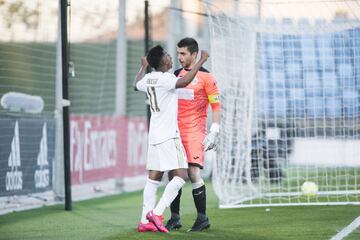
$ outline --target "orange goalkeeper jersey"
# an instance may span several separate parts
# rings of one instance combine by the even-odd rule
[[[180,132],[182,137],[189,133],[200,133],[198,137],[203,138],[206,133],[206,128],[207,110],[210,103],[213,111],[220,111],[219,89],[213,76],[206,69],[202,67],[198,72],[192,82],[185,88],[177,89],[178,95],[178,123]],[[190,69],[179,69],[174,72],[177,77],[183,77]]]

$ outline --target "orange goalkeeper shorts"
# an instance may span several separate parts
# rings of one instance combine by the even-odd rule
[[[205,136],[205,134],[193,133],[186,133],[188,134],[181,135],[182,142],[184,146],[186,153],[189,165],[195,165],[203,169],[204,163],[204,147],[203,143]]]

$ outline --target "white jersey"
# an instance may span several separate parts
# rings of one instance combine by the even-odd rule
[[[137,90],[146,92],[150,103],[151,115],[149,131],[149,144],[156,144],[164,142],[172,138],[178,138],[180,137],[177,118],[178,108],[178,97],[175,88],[178,78],[174,74],[167,72],[152,72],[145,75],[136,85]]]

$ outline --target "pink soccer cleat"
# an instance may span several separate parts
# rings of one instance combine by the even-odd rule
[[[138,232],[157,232],[158,230],[156,226],[151,222],[149,222],[145,224],[140,222],[138,225]]]
[[[153,213],[153,211],[149,211],[151,212],[147,213],[146,218],[155,225],[157,229],[161,232],[167,233],[169,232],[167,228],[163,225],[163,215],[159,216]]]

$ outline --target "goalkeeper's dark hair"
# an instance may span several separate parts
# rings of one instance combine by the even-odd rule
[[[177,47],[182,48],[182,47],[186,47],[191,54],[195,52],[198,53],[199,51],[199,49],[197,41],[195,39],[188,37],[182,39],[178,42]]]
[[[156,69],[160,66],[162,59],[165,54],[165,52],[163,48],[159,45],[156,46],[150,49],[146,57],[147,60],[149,64],[152,68]]]

